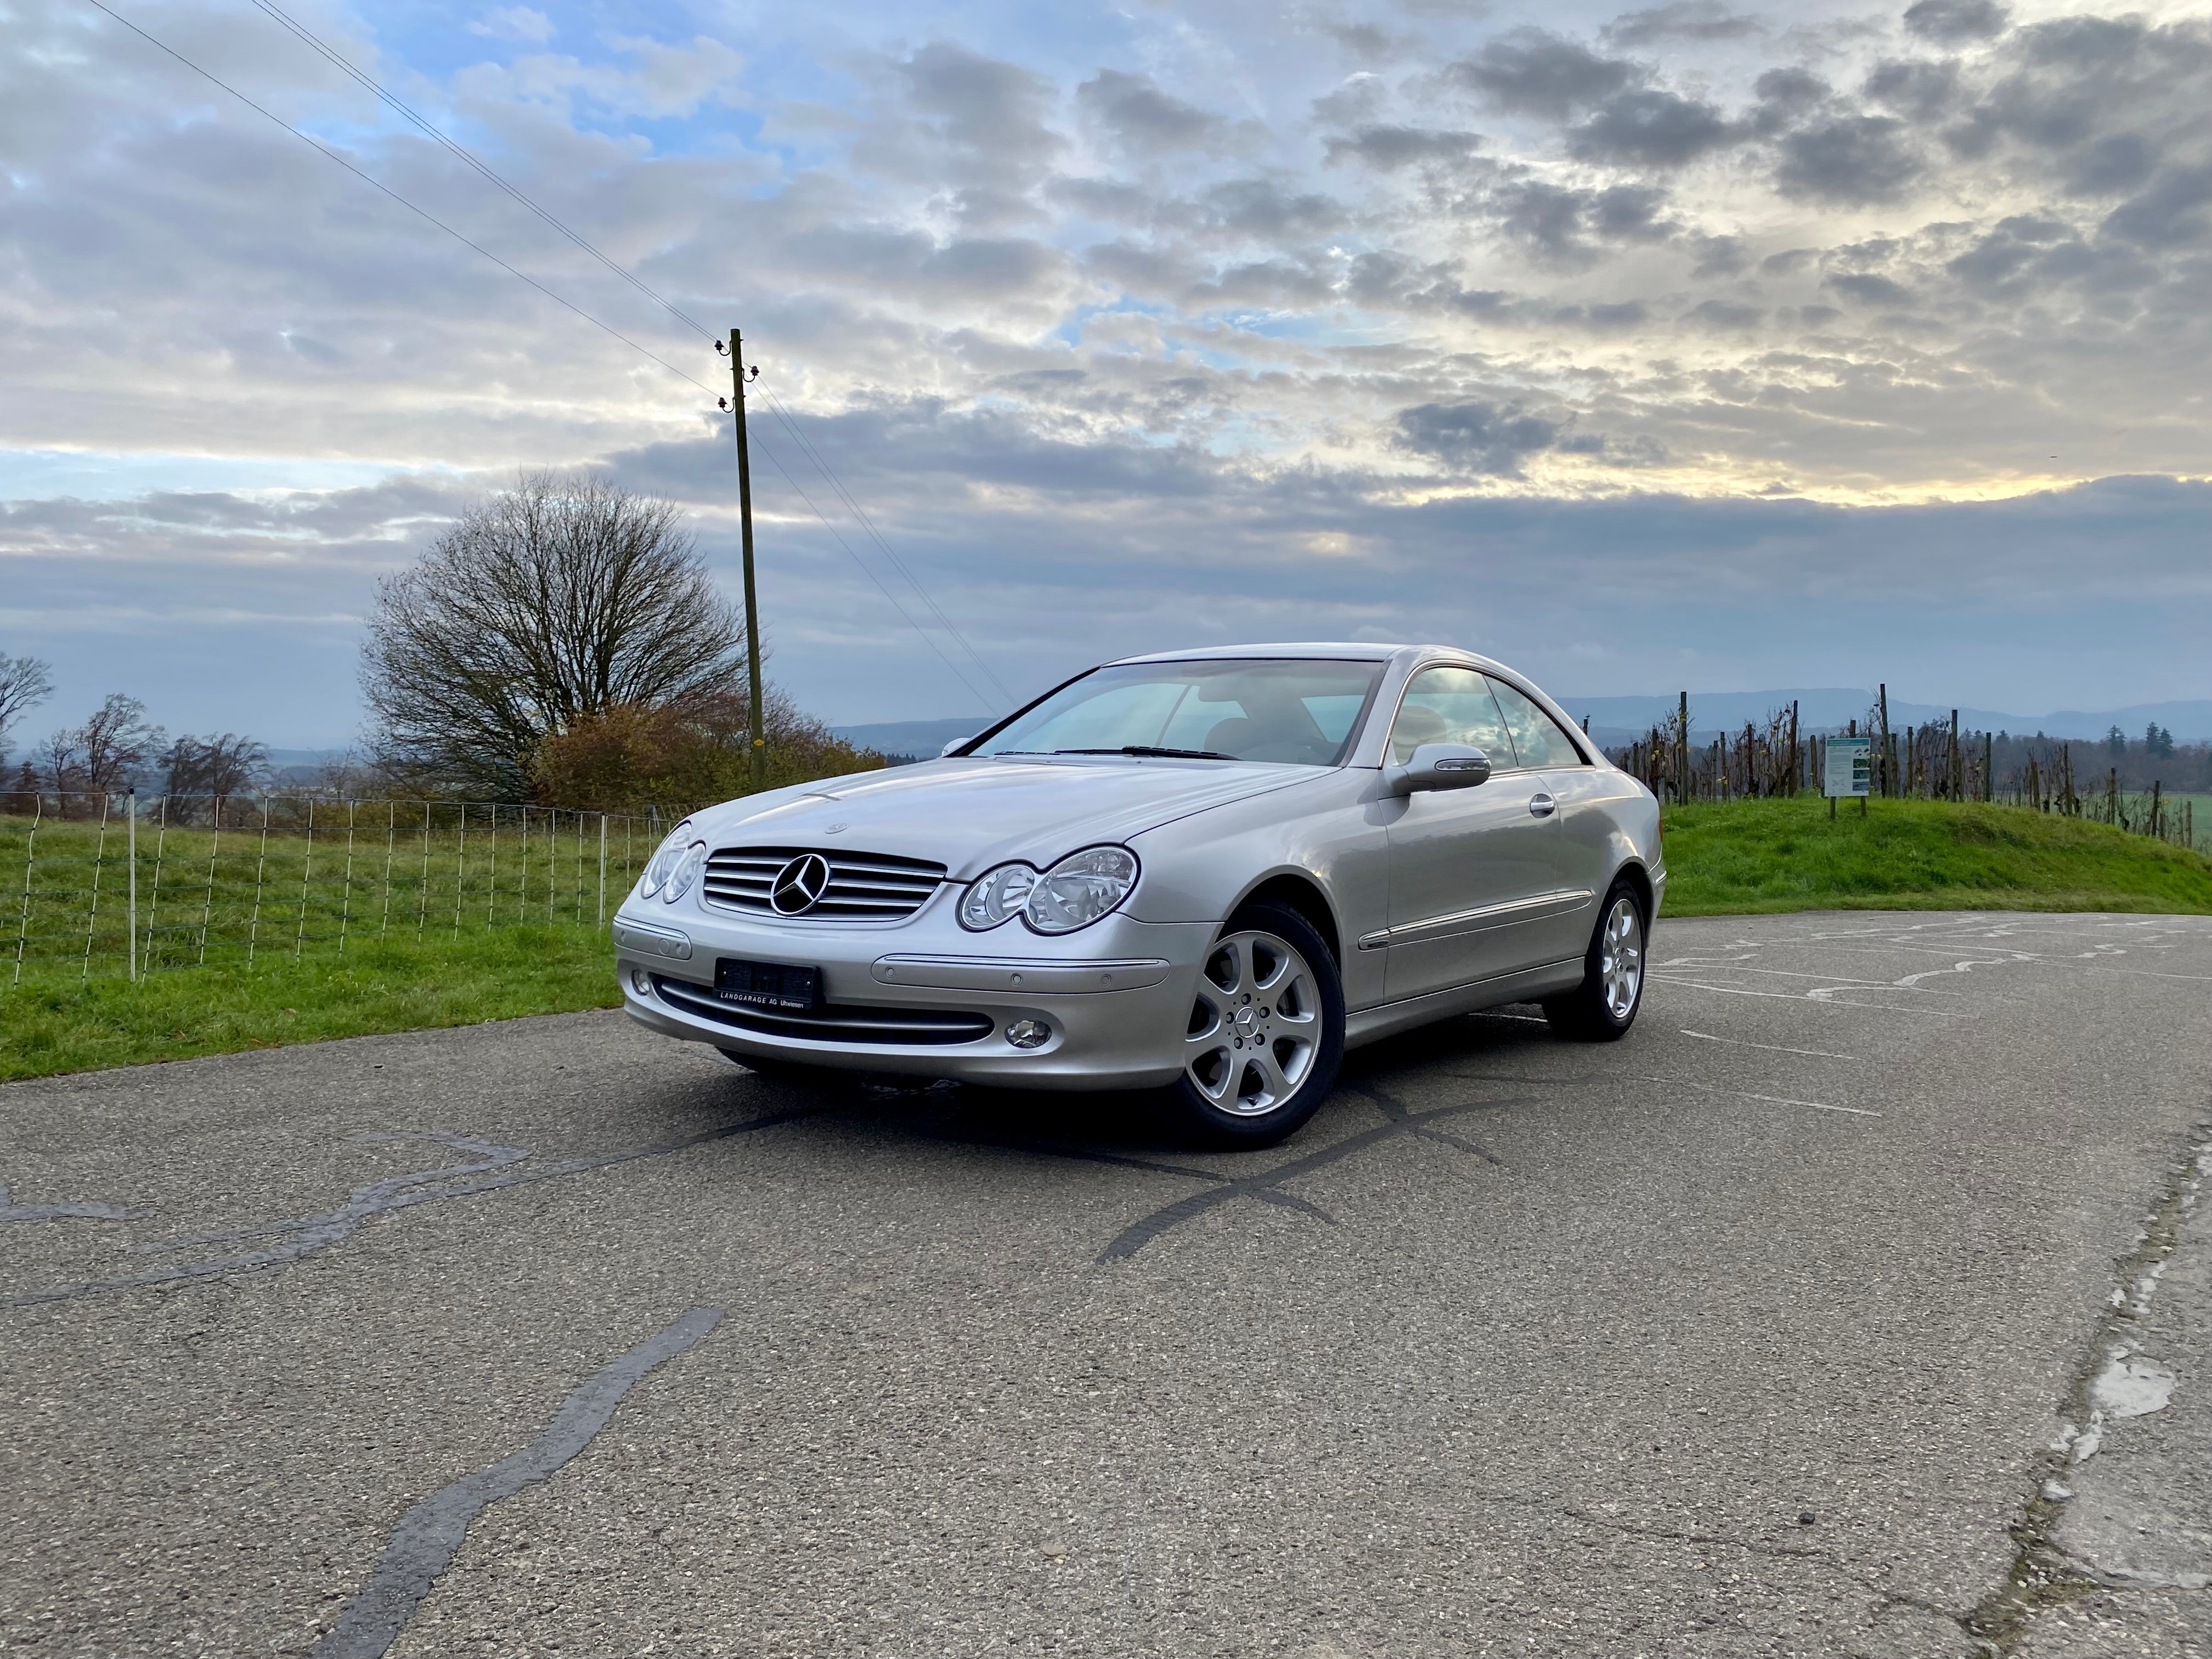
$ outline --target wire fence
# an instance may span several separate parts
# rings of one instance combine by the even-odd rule
[[[307,795],[137,797],[131,794],[0,793],[0,947],[12,986],[27,972],[139,976],[171,969],[346,949],[349,942],[398,937],[422,939],[520,924],[600,927],[627,891],[668,826],[659,815],[606,814],[502,803],[346,799]]]

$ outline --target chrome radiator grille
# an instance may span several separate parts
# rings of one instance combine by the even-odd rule
[[[945,865],[890,855],[804,848],[721,848],[709,854],[704,876],[703,897],[710,903],[754,915],[793,920],[877,921],[901,919],[918,910],[946,878]],[[828,880],[813,903],[798,910],[773,902],[780,874],[812,855],[828,864]]]

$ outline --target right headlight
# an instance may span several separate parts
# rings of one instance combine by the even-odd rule
[[[637,896],[641,899],[653,897],[668,880],[682,860],[691,839],[691,826],[688,819],[678,825],[661,843],[647,863],[638,884]]]

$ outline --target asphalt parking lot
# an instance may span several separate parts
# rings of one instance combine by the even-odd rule
[[[2212,1258],[2195,1182],[2212,1157],[2212,919],[1848,915],[1662,921],[1639,1027],[1616,1046],[1560,1043],[1525,1008],[1463,1020],[1353,1055],[1339,1094],[1297,1139],[1261,1154],[1193,1152],[1118,1103],[959,1091],[823,1092],[771,1082],[600,1013],[337,1043],[0,1088],[0,1653],[36,1655],[1288,1656],[1333,1659],[1472,1655],[2196,1655],[2212,1651]]]

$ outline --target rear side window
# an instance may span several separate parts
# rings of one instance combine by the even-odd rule
[[[1433,743],[1461,743],[1483,750],[1500,770],[1514,765],[1512,745],[1488,681],[1474,670],[1440,665],[1421,671],[1410,681],[1392,729],[1389,746],[1389,763],[1404,766],[1419,744]]]
[[[1580,766],[1587,763],[1573,742],[1554,720],[1510,684],[1496,678],[1487,678],[1510,733],[1522,768],[1532,769]]]

